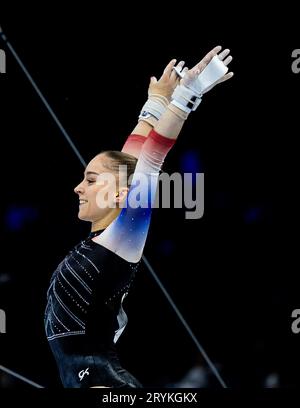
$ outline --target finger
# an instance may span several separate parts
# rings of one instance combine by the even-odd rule
[[[217,46],[213,48],[207,55],[212,54],[216,55],[218,52],[219,54],[222,49],[222,46]]]
[[[170,75],[170,79],[172,80],[176,80],[177,78],[181,78],[178,75],[178,74],[173,68],[172,71]],[[185,61],[181,61],[176,65],[176,69],[180,72],[181,72],[183,67],[185,63]]]
[[[223,50],[220,54],[219,52],[218,57],[221,61],[225,60],[223,59],[228,56],[230,52],[230,50],[228,49]]]
[[[223,62],[225,66],[226,64],[226,66],[232,61],[233,57],[232,56],[228,56]]]
[[[157,78],[154,76],[153,75],[150,79],[150,84],[155,84],[157,82]]]
[[[216,46],[218,47],[214,47],[209,53],[208,52],[205,56],[198,64],[196,64],[192,70],[195,71],[200,71],[200,72],[205,68],[215,55],[216,55],[220,52],[222,48],[221,46]]]
[[[226,74],[220,79],[206,89],[205,88],[204,94],[211,90],[213,88],[217,85],[233,77],[234,73],[232,72],[230,72]]]
[[[186,61],[181,61],[177,64],[176,68],[181,72],[184,66],[185,62]],[[174,72],[174,71],[175,70],[171,71]]]
[[[189,70],[188,66],[187,68],[186,66],[182,71],[181,73],[183,78],[185,75],[186,75]],[[181,78],[178,78],[178,83],[180,83]]]
[[[175,59],[174,59],[170,61],[164,70],[163,75],[162,73],[162,77],[167,77],[167,79],[170,75],[172,71],[174,66],[175,66],[177,60]]]
[[[234,73],[232,72],[230,72],[226,74],[223,78],[223,82],[233,77],[234,75]]]
[[[207,53],[203,59],[202,59],[198,65],[202,63],[202,62],[206,64],[206,65],[210,62],[212,58],[220,52],[222,48],[221,46],[216,46],[218,47],[214,47],[211,51]]]
[[[180,61],[177,65],[176,67],[182,69],[185,63],[185,61]]]
[[[223,82],[233,77],[234,73],[232,72],[230,72],[226,74],[218,81],[218,84]]]

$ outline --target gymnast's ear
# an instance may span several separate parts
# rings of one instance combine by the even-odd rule
[[[124,202],[128,193],[129,189],[129,187],[121,187],[117,193],[116,193],[114,202],[119,205]]]

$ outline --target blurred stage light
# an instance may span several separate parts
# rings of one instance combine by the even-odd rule
[[[248,224],[254,223],[261,220],[262,216],[262,208],[258,207],[250,207],[252,208],[248,208],[244,213],[244,221]]]
[[[194,175],[197,173],[199,173],[203,172],[199,156],[197,152],[190,150],[192,151],[187,151],[182,154],[180,158],[180,167],[182,172],[185,173],[192,173],[193,175],[192,180],[193,178],[193,185],[195,184],[196,178]]]
[[[25,227],[26,224],[34,222],[38,217],[38,211],[35,207],[29,206],[21,206],[13,205],[7,209],[5,216],[5,220],[6,226],[9,230],[14,231],[18,231]]]

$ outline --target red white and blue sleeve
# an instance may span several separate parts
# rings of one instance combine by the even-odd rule
[[[176,140],[167,138],[152,130],[142,145],[132,182],[127,197],[126,202],[119,215],[101,234],[93,239],[97,243],[105,247],[127,261],[134,263],[138,262],[142,256],[150,224],[151,214],[155,199],[159,173],[165,158],[167,154]],[[139,148],[141,140],[138,140],[135,149]]]
[[[136,134],[130,134],[125,143],[122,149],[122,152],[127,153],[137,158],[139,158],[140,153],[144,143],[147,139],[147,137],[145,136],[140,135]]]

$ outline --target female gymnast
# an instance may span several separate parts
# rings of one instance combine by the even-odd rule
[[[173,60],[168,64],[159,80],[152,76],[148,91],[148,99],[140,114],[138,123],[127,140],[121,152],[113,151],[105,151],[95,156],[86,167],[83,180],[74,190],[79,199],[79,219],[91,222],[91,232],[88,237],[73,248],[58,266],[52,277],[47,294],[47,304],[45,312],[45,329],[48,341],[58,367],[63,387],[87,388],[92,387],[143,387],[138,381],[120,365],[115,346],[127,323],[127,318],[122,305],[139,266],[147,236],[158,177],[163,162],[168,152],[174,144],[189,113],[199,105],[203,94],[219,83],[231,78],[234,73],[228,72],[227,66],[232,59],[227,48],[222,53],[219,45],[213,49],[197,64],[190,70],[183,68],[185,62]],[[144,201],[136,206],[136,190],[139,185]]]

